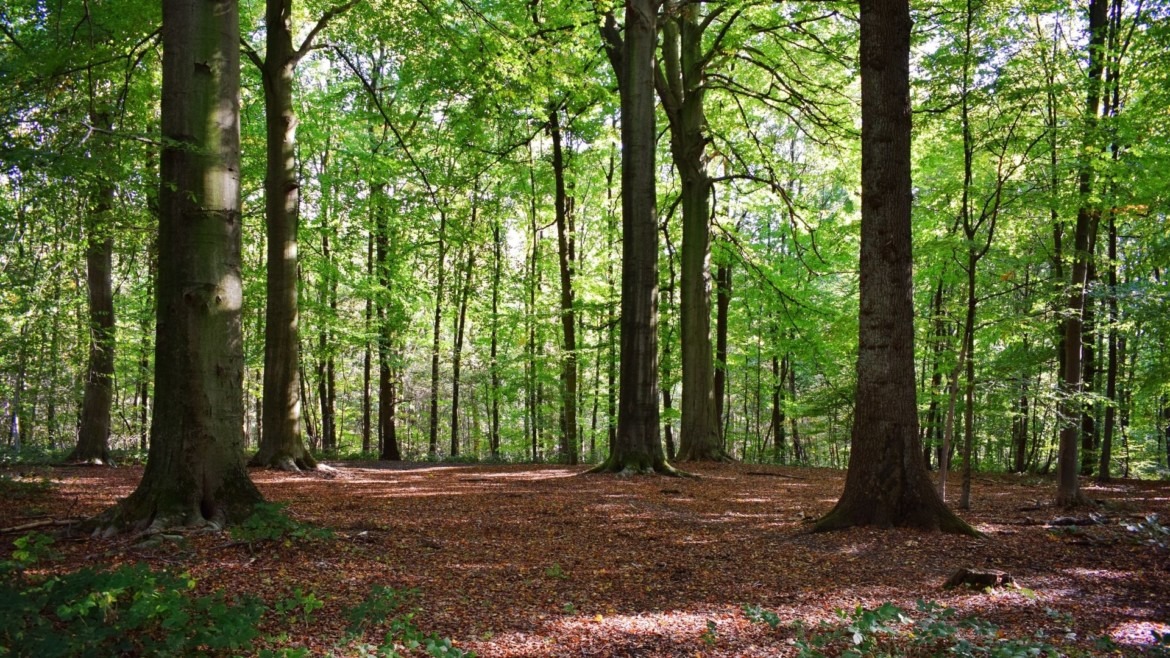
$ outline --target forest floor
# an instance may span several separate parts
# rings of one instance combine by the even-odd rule
[[[254,594],[270,604],[298,588],[325,603],[309,622],[286,628],[288,645],[304,646],[317,655],[335,653],[346,624],[341,612],[377,585],[418,590],[414,623],[482,656],[780,656],[797,654],[795,620],[810,626],[836,619],[834,611],[891,602],[911,612],[920,598],[993,623],[1002,637],[1033,638],[1039,632],[1062,652],[1085,655],[1154,653],[1151,631],[1170,632],[1170,539],[1144,519],[1153,512],[1170,523],[1170,484],[1134,481],[1082,486],[1098,506],[1071,514],[1053,507],[1054,482],[1033,476],[977,475],[972,488],[972,510],[961,515],[986,536],[974,538],[901,530],[856,529],[826,534],[810,534],[811,521],[830,510],[843,487],[843,472],[740,464],[686,465],[699,479],[581,475],[585,467],[358,463],[346,461],[325,477],[252,470],[252,477],[268,500],[286,504],[292,519],[334,530],[333,538],[248,547],[221,533],[191,533],[182,541],[149,546],[130,536],[57,542],[65,557],[54,570],[138,561],[196,577],[200,589]],[[9,477],[49,478],[53,484],[29,499],[0,504],[0,527],[96,514],[134,490],[142,468],[44,467],[7,471]],[[1020,587],[990,590],[942,589],[942,584],[960,567],[1007,571]],[[779,627],[748,619],[745,604],[776,612]],[[18,533],[0,534],[0,549],[6,557]]]

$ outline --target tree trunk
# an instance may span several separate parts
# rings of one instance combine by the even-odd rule
[[[446,228],[447,220],[445,211],[440,209],[440,225],[439,230],[435,301],[433,320],[431,359],[431,378],[428,455],[432,460],[438,457],[438,398],[439,376],[439,353],[441,329],[442,306],[445,278],[447,242],[446,237]]]
[[[456,456],[460,453],[459,428],[460,382],[464,334],[468,302],[474,264],[474,251],[469,244],[466,248],[468,253],[464,273],[464,278],[458,300],[458,313],[455,319],[453,355],[452,360],[452,401],[450,435],[451,433],[450,456]],[[475,217],[475,208],[473,205],[472,218],[473,224]]]
[[[777,463],[784,463],[785,451],[785,413],[783,409],[783,394],[786,384],[788,363],[786,358],[783,369],[779,358],[773,353],[771,360],[772,382],[771,421],[773,440],[773,461]]]
[[[806,462],[806,454],[801,442],[798,424],[797,414],[788,414],[788,420],[790,424],[790,429],[791,441],[793,449],[793,463],[798,464]],[[787,356],[788,364],[788,384],[789,402],[795,405],[797,392],[796,383],[794,357],[792,353]]]
[[[375,247],[373,263],[377,271],[378,291],[376,308],[378,352],[378,410],[377,423],[379,442],[379,459],[387,461],[401,461],[401,453],[396,432],[396,415],[397,395],[393,353],[396,325],[391,302],[392,271],[390,231],[385,202],[385,183],[376,183],[371,190],[372,211],[375,215],[373,240]]]
[[[860,317],[857,394],[845,491],[833,510],[814,526],[821,531],[861,525],[884,527],[902,526],[975,534],[973,529],[947,509],[933,488],[921,457],[915,396],[913,304],[912,289],[909,75],[910,17],[908,0],[861,0],[862,194]]]
[[[371,335],[373,315],[373,296],[368,296],[365,303],[364,324],[365,333],[367,337],[364,342],[362,369],[362,454],[370,454],[372,447],[372,434],[371,430],[372,412],[371,385],[372,361]],[[374,235],[372,231],[367,238],[366,271],[368,280],[374,280]]]
[[[500,405],[501,385],[498,355],[499,313],[499,293],[502,264],[503,241],[499,221],[493,219],[493,261],[492,284],[492,307],[490,349],[491,403],[490,453],[493,460],[499,458],[500,442]]]
[[[302,406],[299,361],[298,255],[299,193],[300,187],[295,168],[295,134],[297,122],[292,103],[292,89],[295,63],[290,30],[291,0],[268,0],[266,14],[267,49],[261,72],[265,102],[267,165],[265,182],[267,258],[263,416],[263,435],[258,452],[251,460],[253,466],[268,466],[290,471],[314,468],[318,465],[305,446],[302,434]]]
[[[334,453],[338,450],[335,413],[336,379],[334,350],[327,322],[322,321],[319,333],[318,394],[320,407],[322,450],[326,453]],[[325,266],[325,272],[322,278],[320,296],[321,306],[330,308],[328,320],[336,320],[338,307],[337,298],[337,284],[332,262],[330,217],[332,206],[332,186],[323,181],[321,208],[321,256]],[[327,174],[330,152],[330,139],[328,135],[321,161],[322,174]],[[321,177],[327,180],[327,175]]]
[[[725,435],[727,422],[725,411],[728,344],[728,318],[731,295],[732,272],[730,263],[724,259],[719,262],[716,273],[716,348],[714,374],[714,402],[716,418],[721,437]],[[721,445],[725,445],[725,440]]]
[[[87,217],[86,256],[89,319],[89,357],[77,444],[66,461],[103,465],[110,463],[109,440],[111,425],[112,385],[114,373],[115,329],[112,276],[113,230],[110,220],[115,191],[113,183],[103,178],[99,183],[94,206]],[[112,129],[112,121],[105,113],[92,116],[95,124],[107,130]]]
[[[628,0],[625,9],[624,43],[620,49],[620,66],[615,67],[618,73],[621,102],[622,184],[622,245],[620,367],[618,427],[608,458],[593,470],[627,473],[677,473],[667,462],[661,441],[658,399],[658,254],[655,182],[655,115],[654,62],[656,46],[656,8],[653,0]]]
[[[710,200],[712,185],[706,167],[706,119],[703,104],[705,89],[703,82],[706,62],[702,52],[706,21],[700,21],[700,5],[695,3],[678,4],[672,0],[663,28],[662,58],[665,74],[658,78],[658,91],[670,124],[672,158],[680,179],[683,233],[681,253],[680,318],[682,381],[682,415],[679,458],[683,460],[725,460],[716,405],[710,330]]]
[[[563,339],[563,350],[561,368],[561,389],[564,420],[562,430],[563,458],[571,465],[576,465],[578,461],[577,432],[578,419],[577,408],[578,368],[573,282],[574,244],[568,209],[569,204],[565,181],[565,166],[562,145],[562,134],[559,119],[559,109],[554,109],[548,116],[553,145],[552,165],[555,179],[555,219],[557,228],[560,281],[560,311]]]
[[[166,0],[163,5],[162,159],[161,163],[157,337],[155,365],[156,399],[147,466],[137,489],[98,521],[112,529],[217,524],[241,520],[261,498],[243,466],[242,440],[243,410],[242,384],[243,362],[240,314],[242,305],[239,164],[239,11],[235,1]]]
[[[1119,312],[1117,296],[1117,247],[1118,237],[1115,213],[1110,212],[1108,226],[1108,253],[1109,261],[1108,282],[1109,286],[1108,307],[1109,322],[1106,385],[1106,402],[1103,437],[1100,449],[1100,458],[1097,477],[1098,482],[1105,483],[1111,481],[1111,465],[1116,413],[1118,404],[1117,381],[1119,362],[1119,339],[1117,327],[1119,319]]]
[[[1088,161],[1080,165],[1079,180],[1080,206],[1077,214],[1072,272],[1064,328],[1064,367],[1061,376],[1061,401],[1059,415],[1061,425],[1056,504],[1065,507],[1077,506],[1086,502],[1079,489],[1078,430],[1080,415],[1079,397],[1082,381],[1082,326],[1092,246],[1091,242],[1099,212],[1090,205],[1093,185],[1093,168]],[[1103,69],[1103,49],[1107,29],[1107,0],[1089,0],[1089,45],[1088,88],[1085,115],[1085,139],[1086,153],[1092,150],[1100,105],[1100,80]]]

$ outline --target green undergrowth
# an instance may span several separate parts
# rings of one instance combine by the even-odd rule
[[[1017,638],[1007,637],[993,624],[975,617],[962,617],[955,609],[919,599],[913,612],[888,602],[874,608],[858,607],[850,611],[836,610],[837,619],[810,627],[798,621],[785,625],[777,614],[757,606],[744,606],[744,612],[749,621],[766,624],[774,629],[784,627],[793,634],[792,644],[801,658],[819,658],[827,656],[854,658],[955,656],[962,658],[1011,658],[1118,655],[1121,649],[1107,637],[1089,638],[1093,650],[1079,651],[1070,648],[1068,644],[1078,639],[1070,627],[1071,618],[1049,609],[1052,628],[1037,629],[1031,637]],[[1166,644],[1155,634],[1153,648],[1144,655],[1169,656],[1170,637],[1166,638]]]
[[[332,539],[334,535],[332,529],[313,526],[299,521],[289,516],[286,510],[287,504],[262,502],[253,507],[252,514],[239,524],[231,526],[229,532],[234,541],[246,544],[250,547],[263,542],[279,543],[287,546],[296,541],[315,541]]]
[[[310,651],[297,642],[297,633],[308,627],[325,604],[315,593],[298,588],[268,603],[252,594],[201,593],[190,574],[155,570],[143,563],[125,564],[109,569],[86,568],[67,574],[48,574],[42,569],[57,559],[52,537],[34,532],[15,541],[11,559],[0,561],[0,655],[45,658],[84,656],[221,656],[256,655],[265,658],[311,656]],[[432,657],[469,658],[475,654],[456,648],[449,639],[420,631],[415,624],[417,591],[375,586],[364,600],[342,612],[349,625],[345,634],[334,642],[332,654],[343,655],[398,657],[427,655]]]

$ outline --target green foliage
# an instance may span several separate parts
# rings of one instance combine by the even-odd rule
[[[304,592],[298,586],[290,596],[278,600],[273,607],[274,611],[292,621],[300,621],[305,624],[310,624],[315,611],[324,607],[324,603],[312,592]]]
[[[794,645],[802,658],[817,658],[825,656],[843,656],[859,658],[863,656],[950,655],[965,657],[1020,658],[1063,655],[1044,639],[1045,634],[1042,630],[1033,638],[1021,640],[1001,637],[996,626],[976,618],[959,618],[955,610],[919,599],[914,615],[891,603],[887,602],[875,608],[858,607],[851,611],[836,610],[838,621],[831,623],[825,621],[810,629],[798,621],[791,626],[795,636]],[[745,615],[751,622],[764,623],[775,629],[782,625],[778,616],[757,606],[744,606]]]
[[[15,549],[12,555],[12,559],[20,568],[27,568],[39,562],[58,559],[58,552],[52,548],[53,538],[43,533],[33,532],[14,540]]]
[[[718,638],[717,631],[717,624],[711,620],[707,620],[705,629],[703,633],[701,633],[700,638],[708,647],[713,647],[716,643]]]
[[[230,534],[235,541],[246,543],[250,545],[264,541],[279,542],[288,545],[295,541],[327,540],[334,536],[329,528],[317,528],[292,519],[285,511],[286,504],[264,502],[257,505],[251,515],[241,523],[230,528]]]
[[[405,655],[401,652],[421,651],[438,658],[474,658],[475,654],[456,648],[449,638],[443,638],[434,633],[427,634],[418,629],[413,620],[418,611],[411,606],[418,594],[417,589],[399,590],[384,586],[375,586],[361,603],[349,609],[345,614],[349,624],[347,632],[350,641],[358,640],[372,628],[387,628],[381,641],[376,645],[362,643],[357,645],[358,655],[396,658]]]
[[[94,656],[123,655],[184,656],[198,653],[215,655],[248,651],[259,634],[257,626],[264,609],[254,598],[232,598],[220,593],[196,596],[193,591],[196,582],[188,576],[156,572],[141,564],[128,564],[104,572],[88,568],[69,574],[37,579],[18,569],[0,570],[0,655],[35,656]],[[12,557],[16,563],[31,565],[49,550],[44,535],[17,540],[18,549]]]
[[[309,624],[324,604],[314,593],[297,588],[291,594],[276,601],[269,610],[254,597],[232,597],[220,592],[204,595],[195,592],[196,581],[188,575],[153,571],[145,564],[126,564],[110,570],[83,569],[70,574],[34,577],[26,569],[52,556],[51,537],[34,533],[16,540],[17,549],[9,561],[0,562],[0,656],[34,656],[41,657],[133,655],[147,656],[238,655],[252,652],[257,641],[272,645],[287,642],[287,635],[261,637],[259,626],[266,612],[274,612],[286,623]],[[411,607],[418,591],[376,586],[365,600],[342,613],[349,622],[347,635],[337,647],[338,652],[348,654],[348,649],[372,628],[387,628],[380,644],[360,644],[356,651],[361,655],[392,657],[420,651],[435,657],[472,658],[475,654],[456,648],[450,639],[421,632],[413,622],[418,609]],[[262,648],[257,654],[266,658],[296,658],[312,655],[303,647]]]
[[[564,580],[569,578],[568,574],[563,570],[559,563],[553,563],[552,565],[544,569],[544,575],[549,578],[560,579]]]

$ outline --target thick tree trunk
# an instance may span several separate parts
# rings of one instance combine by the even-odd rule
[[[297,122],[292,103],[292,89],[295,64],[290,28],[291,0],[268,0],[266,15],[266,54],[261,70],[265,101],[267,164],[265,184],[267,248],[264,382],[263,405],[263,434],[257,454],[250,460],[253,466],[266,466],[292,471],[315,468],[317,463],[306,448],[302,435],[298,287],[298,259],[299,185],[295,168],[295,134]]]
[[[244,470],[242,448],[243,403],[242,390],[243,364],[241,325],[239,146],[239,21],[236,1],[166,0],[163,5],[162,162],[161,166],[157,337],[155,365],[156,399],[147,467],[136,491],[98,521],[112,529],[222,523],[243,519],[261,497]]]
[[[562,404],[564,420],[562,430],[563,457],[571,466],[578,463],[577,428],[578,424],[577,409],[578,367],[576,336],[576,320],[573,285],[574,239],[571,230],[565,179],[565,166],[562,147],[562,132],[559,124],[559,109],[550,113],[549,122],[553,143],[552,163],[555,181],[555,219],[557,228],[560,281],[560,297],[563,350],[561,366],[561,382]]]
[[[393,349],[395,334],[395,321],[389,308],[390,288],[393,284],[391,275],[390,232],[385,206],[385,184],[377,183],[372,188],[372,211],[375,215],[373,242],[375,246],[373,266],[377,271],[377,278],[380,290],[377,296],[376,315],[378,330],[378,401],[377,431],[379,439],[379,460],[392,461],[401,461],[401,453],[396,432],[396,414],[397,396]]]
[[[677,473],[666,461],[661,439],[658,399],[658,245],[655,185],[655,115],[654,64],[656,40],[656,8],[653,0],[627,0],[625,12],[624,43],[621,52],[619,74],[621,103],[622,181],[622,270],[621,283],[620,390],[617,431],[608,459],[593,470],[629,473]]]
[[[705,92],[704,80],[703,35],[706,23],[701,21],[699,4],[688,3],[671,7],[663,27],[662,59],[665,70],[657,85],[671,127],[671,154],[680,179],[683,233],[681,253],[680,318],[682,381],[680,446],[679,459],[684,460],[725,460],[716,405],[710,326],[710,201],[712,184],[706,168],[706,119],[703,104]]]
[[[849,464],[844,492],[834,509],[814,526],[816,530],[830,530],[859,525],[902,526],[974,534],[974,530],[948,510],[933,488],[922,460],[917,424],[912,286],[909,76],[910,17],[908,0],[861,0],[862,157],[862,212],[859,352],[857,370],[858,382]]]
[[[113,207],[115,190],[111,182],[102,180],[99,184],[94,205],[87,218],[86,257],[89,321],[89,356],[77,444],[66,461],[104,465],[110,463],[109,444],[113,390],[115,331],[112,273],[113,231],[109,218]],[[93,116],[94,123],[108,130],[113,126],[107,115]]]

